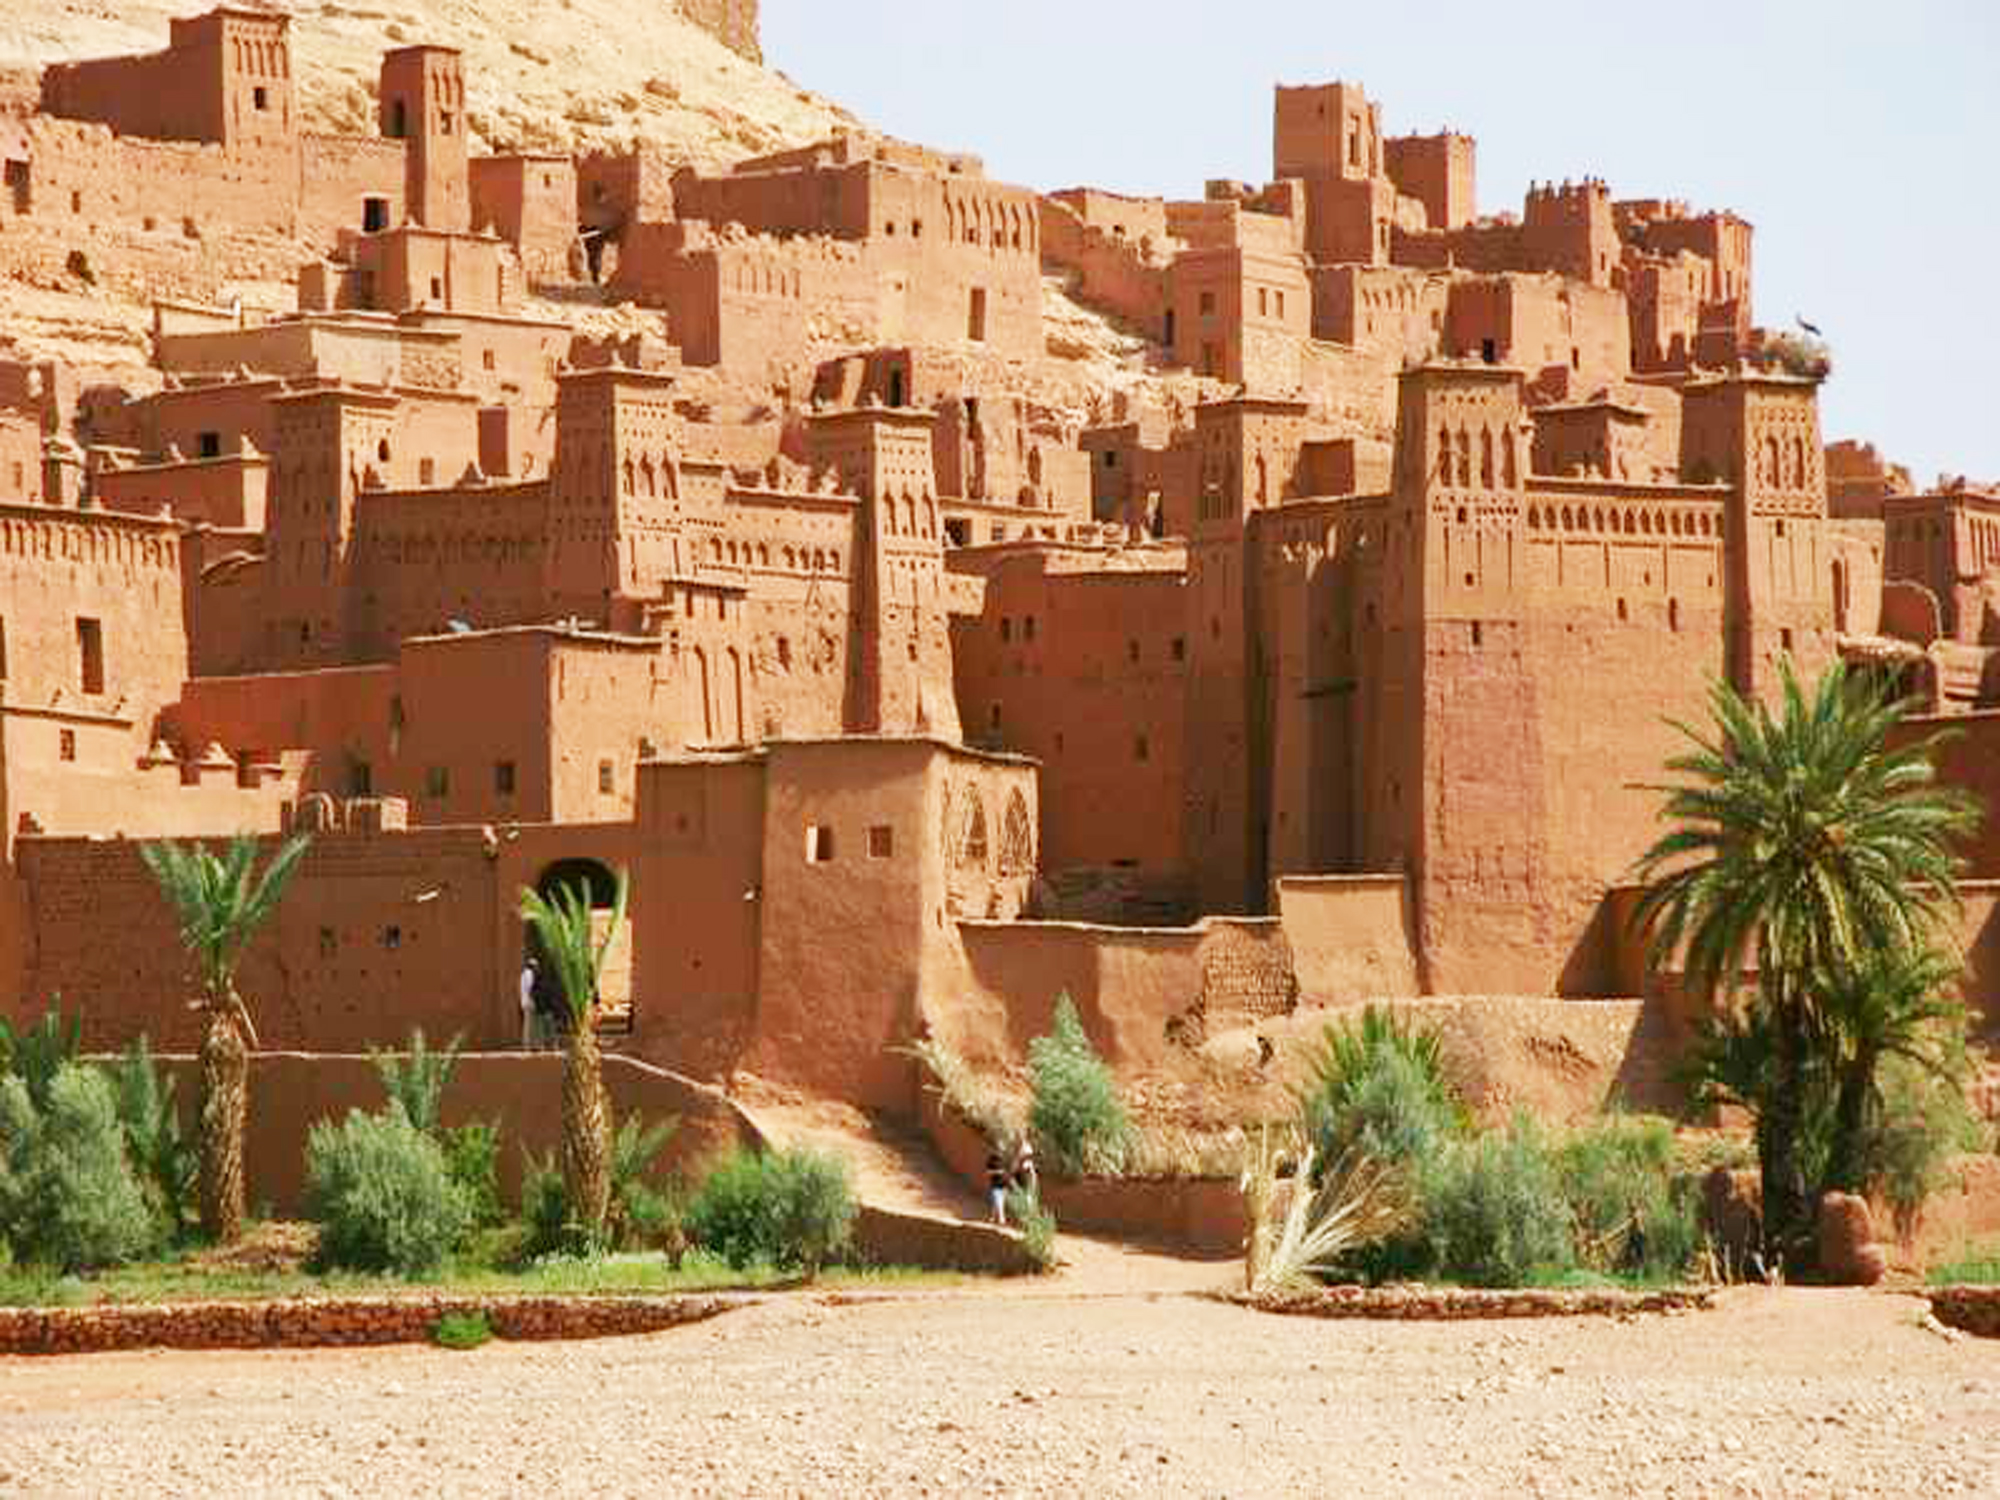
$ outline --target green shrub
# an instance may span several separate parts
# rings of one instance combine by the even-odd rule
[[[1032,1096],[1028,1120],[1030,1130],[1053,1169],[1066,1176],[1120,1175],[1133,1139],[1133,1130],[1110,1071],[1093,1048],[1070,999],[1065,993],[1056,1003],[1051,1034],[1030,1041],[1029,1068]]]
[[[506,1216],[500,1199],[498,1162],[500,1147],[499,1129],[497,1123],[476,1121],[443,1130],[438,1137],[449,1177],[462,1191],[474,1225],[483,1228],[501,1224]]]
[[[0,1074],[12,1073],[24,1082],[37,1109],[45,1107],[53,1077],[63,1065],[77,1061],[81,1044],[81,1016],[65,1020],[58,1001],[34,1024],[17,1031],[0,1019]]]
[[[1021,1187],[1008,1189],[1005,1200],[1009,1220],[1020,1232],[1024,1249],[1036,1269],[1041,1272],[1053,1271],[1056,1264],[1056,1241],[1057,1223],[1054,1213],[1041,1202],[1037,1193]]]
[[[551,1254],[572,1255],[587,1254],[592,1248],[589,1233],[571,1217],[565,1181],[553,1153],[541,1158],[525,1150],[521,1195],[521,1215],[528,1231],[524,1254],[532,1261]]]
[[[198,1153],[180,1115],[173,1075],[162,1075],[142,1035],[110,1071],[128,1155],[153,1210],[171,1238],[178,1239],[191,1231],[197,1220]]]
[[[739,1152],[728,1157],[707,1176],[689,1204],[686,1223],[692,1239],[739,1270],[761,1264],[813,1273],[849,1243],[858,1208],[846,1163],[835,1155],[806,1149],[791,1149],[769,1153]]]
[[[1308,1080],[1299,1095],[1308,1136],[1321,1163],[1332,1163],[1357,1153],[1416,1172],[1433,1160],[1449,1141],[1466,1127],[1466,1112],[1448,1077],[1438,1034],[1403,1022],[1387,1007],[1368,1006],[1358,1018],[1328,1025],[1308,1059]]]
[[[679,1125],[672,1117],[651,1124],[635,1112],[616,1123],[609,1161],[611,1186],[606,1235],[614,1248],[664,1247],[678,1252],[681,1235],[681,1214],[677,1196],[658,1181],[654,1168]]]
[[[150,1206],[127,1157],[114,1088],[99,1070],[75,1063],[61,1063],[46,1080],[45,1102],[38,1106],[27,1081],[17,1075],[0,1078],[0,1235],[17,1261],[72,1272],[135,1259],[159,1246],[165,1228]]]
[[[1569,1210],[1563,1196],[1554,1157],[1532,1117],[1518,1112],[1506,1129],[1485,1132],[1450,1149],[1424,1174],[1422,1197],[1425,1232],[1436,1271],[1448,1278],[1483,1286],[1519,1286],[1536,1277],[1568,1269],[1574,1262]]]
[[[1966,1097],[1956,1069],[1942,1074],[1897,1055],[1879,1064],[1880,1107],[1862,1136],[1860,1156],[1866,1183],[1889,1203],[1900,1227],[1909,1227],[1929,1196],[1945,1184],[1951,1160],[1957,1155],[1981,1151],[1987,1143],[1984,1127]]]
[[[477,1348],[490,1341],[494,1336],[489,1319],[484,1311],[475,1310],[467,1313],[454,1313],[443,1315],[433,1331],[434,1342],[444,1348],[461,1351]]]
[[[1562,1193],[1572,1216],[1577,1256],[1592,1270],[1664,1278],[1683,1274],[1701,1251],[1703,1240],[1693,1182],[1678,1174],[1672,1125],[1663,1120],[1613,1115],[1571,1134],[1556,1151],[1556,1166]]]
[[[398,1105],[378,1114],[368,1116],[355,1109],[342,1122],[321,1121],[311,1128],[307,1148],[308,1205],[320,1228],[319,1259],[326,1266],[415,1275],[435,1268],[464,1242],[473,1222],[465,1191],[451,1178],[441,1146],[410,1123]]]
[[[405,1055],[371,1050],[370,1057],[390,1103],[400,1106],[408,1121],[427,1136],[441,1137],[441,1101],[456,1066],[463,1035],[456,1035],[441,1049],[429,1049],[422,1027],[413,1029]]]

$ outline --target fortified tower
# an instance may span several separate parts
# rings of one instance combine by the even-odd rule
[[[469,168],[461,55],[454,49],[436,46],[413,46],[386,53],[380,70],[379,127],[385,137],[407,141],[406,201],[410,220],[430,229],[458,233],[470,231]]]
[[[682,555],[683,509],[678,451],[680,428],[672,403],[674,376],[616,366],[564,373],[557,384],[556,441],[549,488],[547,592],[553,611],[609,623],[613,597],[655,594],[662,580],[693,573],[694,558]]]

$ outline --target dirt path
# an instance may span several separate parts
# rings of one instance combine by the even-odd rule
[[[1491,1324],[1328,1323],[1267,1317],[1188,1297],[942,1296],[834,1307],[810,1296],[778,1301],[670,1335],[594,1344],[257,1355],[153,1354],[0,1363],[0,1493],[587,1495],[643,1494],[1544,1495],[1958,1495],[2000,1493],[2000,1346],[1942,1339],[1917,1327],[1915,1300],[1878,1294],[1755,1290],[1731,1293],[1717,1312],[1666,1318]]]

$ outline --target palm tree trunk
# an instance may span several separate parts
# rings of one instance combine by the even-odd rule
[[[199,1113],[200,1199],[203,1232],[217,1244],[233,1243],[242,1233],[245,1198],[243,1156],[247,1101],[248,1050],[232,1003],[226,1001],[206,1007],[207,1025],[202,1047],[202,1096]]]
[[[1877,1062],[1874,1053],[1864,1050],[1849,1062],[1841,1077],[1836,1103],[1828,1176],[1828,1188],[1851,1193],[1860,1193],[1863,1188],[1862,1139],[1869,1095]]]
[[[608,1152],[608,1114],[601,1071],[601,1057],[593,1007],[575,1021],[565,1061],[562,1101],[562,1120],[564,1136],[564,1173],[571,1209],[577,1221],[594,1239],[601,1235],[608,1210],[609,1195]]]
[[[1811,1241],[1810,1205],[1801,1155],[1805,1116],[1806,1050],[1800,1017],[1792,1005],[1780,1002],[1773,1019],[1777,1049],[1775,1090],[1767,1103],[1758,1137],[1766,1261],[1790,1271],[1805,1269]]]

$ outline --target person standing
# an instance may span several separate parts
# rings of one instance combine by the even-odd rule
[[[537,995],[539,976],[537,960],[532,954],[526,957],[519,979],[519,1003],[521,1014],[521,1046],[523,1051],[535,1050],[537,1043]]]
[[[1023,1132],[1014,1155],[1011,1168],[1012,1185],[1032,1198],[1038,1199],[1038,1181],[1035,1157],[1031,1137]]]
[[[1010,1180],[1009,1166],[997,1150],[990,1150],[986,1165],[989,1200],[993,1223],[1000,1227],[1006,1227],[1006,1195]]]

